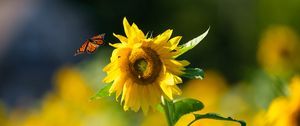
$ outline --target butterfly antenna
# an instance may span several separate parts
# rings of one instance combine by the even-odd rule
[[[102,36],[104,39],[104,37],[106,34],[107,33],[103,33],[99,35]]]

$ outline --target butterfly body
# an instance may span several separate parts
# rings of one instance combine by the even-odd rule
[[[87,53],[90,54],[95,52],[100,45],[104,45],[104,38],[105,34],[100,34],[102,35],[97,35],[92,37],[92,38],[87,39],[81,46],[79,49],[77,49],[74,55],[75,56],[83,53]]]

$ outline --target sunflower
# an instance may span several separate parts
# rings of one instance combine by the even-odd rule
[[[288,97],[279,97],[273,100],[267,111],[268,112],[260,112],[254,121],[260,126],[271,126],[269,125],[276,126],[299,126],[300,124],[300,96],[299,92],[300,88],[300,76],[298,75],[293,78],[289,86],[289,90],[290,94]]]
[[[154,107],[160,103],[161,96],[164,96],[171,101],[175,95],[180,95],[181,91],[176,84],[182,83],[182,79],[178,76],[184,73],[183,71],[185,66],[189,65],[189,62],[185,60],[179,61],[173,58],[180,53],[177,46],[182,36],[177,36],[171,39],[172,30],[170,29],[155,37],[149,37],[140,30],[136,24],[129,24],[126,18],[123,19],[123,24],[126,37],[121,35],[113,34],[122,43],[110,44],[114,49],[111,58],[111,62],[103,69],[108,75],[102,80],[106,83],[110,83],[113,82],[109,92],[111,94],[116,92],[116,101],[122,93],[121,102],[123,104],[123,108],[126,112],[129,109],[137,111],[141,108],[146,114],[149,109]]]
[[[273,75],[280,75],[284,76],[287,75],[295,70],[299,69],[300,59],[299,55],[300,53],[299,49],[300,51],[299,39],[296,33],[290,28],[286,26],[272,26],[266,30],[261,39],[258,47],[257,58],[260,65],[269,73]]]

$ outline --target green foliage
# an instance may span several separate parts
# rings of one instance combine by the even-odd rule
[[[189,98],[185,98],[185,99],[178,100],[173,103],[173,107],[174,111],[173,118],[172,117],[173,121],[171,121],[175,124],[179,119],[182,116],[189,113],[193,112],[198,111],[204,108],[204,106],[202,102],[194,99]]]
[[[186,72],[182,75],[180,76],[185,77],[191,79],[201,79],[201,81],[204,77],[204,71],[202,69],[198,68],[187,68],[183,71]]]
[[[230,117],[223,117],[215,113],[208,113],[206,114],[194,114],[195,118],[195,120],[191,122],[188,126],[189,126],[196,121],[200,119],[210,119],[221,120],[230,121],[237,122],[241,124],[241,126],[246,126],[246,123],[245,122],[241,120],[237,120]]]
[[[94,100],[98,100],[104,97],[109,96],[109,90],[112,85],[113,84],[108,84],[101,89],[93,96],[89,99],[93,101]]]
[[[168,118],[169,124],[170,126],[176,124],[176,123],[183,115],[201,110],[205,107],[204,106],[202,102],[195,99],[187,98],[183,99],[181,99],[173,102],[166,100],[165,101],[165,105],[162,105],[165,107]],[[195,118],[195,120],[188,124],[190,125],[196,121],[202,119],[211,119],[220,120],[237,122],[241,124],[241,126],[246,126],[246,124],[245,122],[241,120],[237,120],[230,117],[223,117],[215,113],[209,113],[205,114],[194,114]]]
[[[179,46],[179,52],[181,52],[177,55],[173,57],[175,58],[177,57],[192,49],[193,48],[203,40],[208,33],[208,32],[210,28],[208,28],[204,33],[197,37],[191,40],[186,43]]]

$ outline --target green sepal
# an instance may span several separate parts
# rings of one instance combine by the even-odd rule
[[[111,88],[112,84],[108,84],[101,89],[93,96],[90,98],[91,101],[96,100],[98,100],[104,97],[109,96],[109,89]]]
[[[173,106],[174,104],[174,111],[173,120],[174,124],[178,121],[180,117],[186,114],[193,112],[198,111],[204,108],[204,104],[202,102],[195,99],[189,98],[184,98],[186,99],[182,99],[174,101]]]
[[[156,111],[157,110],[162,113],[164,112],[164,109],[162,104],[158,104],[156,107]]]
[[[197,37],[191,40],[184,44],[180,45],[179,46],[179,50],[177,51],[181,52],[177,55],[173,57],[175,58],[177,57],[192,49],[193,48],[203,40],[208,33],[208,32],[210,28],[208,28],[204,33]]]
[[[246,126],[246,122],[245,122],[241,120],[237,120],[230,117],[223,117],[215,113],[207,113],[205,114],[194,114],[195,118],[195,120],[194,120],[190,123],[189,124],[188,126],[189,126],[196,121],[202,119],[212,119],[219,120],[230,121],[237,122],[241,124],[241,126]]]
[[[198,68],[187,68],[184,70],[184,74],[180,75],[183,77],[191,79],[201,79],[201,81],[204,77],[204,71],[202,69]]]
[[[153,38],[153,31],[150,31],[146,33],[145,37],[148,38]]]

